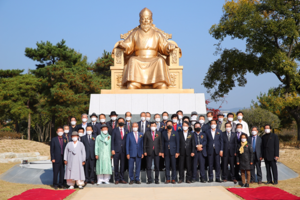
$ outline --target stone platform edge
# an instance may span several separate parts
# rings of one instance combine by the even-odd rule
[[[189,94],[194,93],[194,89],[131,89],[133,90],[125,89],[116,89],[110,90],[106,89],[102,89],[101,92],[101,94],[182,94]]]

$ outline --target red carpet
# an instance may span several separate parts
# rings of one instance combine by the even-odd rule
[[[269,200],[300,200],[300,197],[298,197],[287,192],[278,188],[274,187],[262,186],[264,187],[252,188],[228,188],[227,190],[247,200],[256,200],[260,199]]]
[[[43,189],[39,188],[37,189],[31,189],[26,191],[19,195],[17,195],[9,199],[10,200],[61,200],[65,198],[77,190],[57,190]]]

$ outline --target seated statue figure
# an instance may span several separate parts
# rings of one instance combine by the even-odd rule
[[[145,86],[155,89],[167,89],[170,84],[170,78],[169,69],[164,58],[160,55],[168,56],[175,48],[179,48],[176,45],[170,42],[158,31],[153,27],[152,12],[148,8],[144,8],[139,14],[140,18],[140,26],[132,31],[128,37],[123,41],[119,42],[118,46],[116,47],[124,50],[124,55],[127,56],[131,55],[127,63],[124,68],[122,80],[122,85],[127,87],[127,89],[139,89]]]

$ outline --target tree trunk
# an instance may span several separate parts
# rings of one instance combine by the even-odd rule
[[[293,118],[295,119],[297,126],[297,140],[300,141],[300,113],[299,111],[300,107],[292,108],[287,107],[287,109],[290,113]]]
[[[300,141],[300,118],[298,119],[296,119],[297,127],[297,140]]]
[[[30,136],[31,126],[31,115],[29,111],[28,118],[28,140],[30,140]]]
[[[15,129],[18,134],[19,132],[19,125],[17,120],[16,119],[15,125]]]
[[[55,125],[55,115],[52,115],[51,128],[50,139],[51,139],[56,136]]]

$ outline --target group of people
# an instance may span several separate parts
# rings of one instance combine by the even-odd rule
[[[222,113],[218,113],[217,120],[213,119],[213,113],[209,111],[206,115],[208,122],[205,124],[205,116],[192,112],[190,117],[183,116],[181,109],[169,119],[169,114],[165,112],[153,116],[152,122],[150,112],[142,112],[140,115],[141,121],[132,123],[132,115],[129,111],[125,113],[125,118],[119,117],[115,111],[111,111],[109,122],[104,114],[100,114],[98,123],[98,117],[94,112],[90,117],[92,123],[88,123],[88,114],[82,114],[81,124],[77,124],[76,118],[72,117],[69,125],[57,128],[57,137],[52,139],[50,149],[53,166],[53,184],[55,188],[62,188],[67,184],[71,190],[76,184],[81,190],[86,183],[109,184],[113,162],[115,184],[127,184],[124,177],[124,172],[128,170],[130,179],[129,184],[141,184],[140,177],[140,170],[146,170],[148,179],[147,184],[159,184],[159,170],[165,170],[166,182],[176,184],[176,170],[180,171],[178,183],[192,183],[199,179],[202,183],[209,182],[223,182],[232,181],[236,184],[241,178],[243,187],[249,187],[249,184],[255,182],[262,183],[261,162],[264,158],[267,174],[267,184],[278,184],[277,161],[279,157],[279,143],[278,136],[272,132],[269,123],[264,126],[265,133],[262,137],[258,136],[259,131],[257,127],[252,127],[250,136],[248,125],[243,119],[243,111],[236,112],[238,120],[234,121],[234,113],[228,113],[226,122]],[[152,168],[154,162],[154,177],[152,177]],[[215,178],[212,174],[215,169]],[[206,172],[208,167],[208,177]],[[186,169],[186,179],[184,173]],[[59,182],[57,179],[59,174]]]

